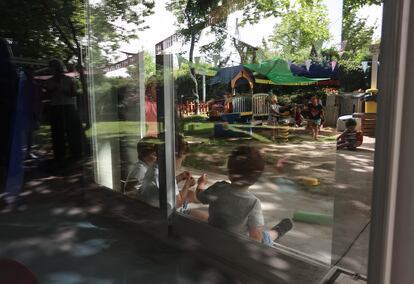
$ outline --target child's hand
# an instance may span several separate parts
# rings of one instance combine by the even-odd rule
[[[197,183],[199,184],[197,185],[206,185],[208,182],[208,178],[207,174],[202,174],[199,178]]]
[[[191,173],[187,171],[185,171],[181,173],[176,177],[178,183],[180,182],[188,179],[191,178]]]
[[[186,178],[185,184],[184,186],[188,188],[189,188],[193,187],[196,183],[195,179],[191,176],[187,179]]]
[[[188,180],[190,180],[190,186],[192,187],[196,185],[196,180],[192,177]]]

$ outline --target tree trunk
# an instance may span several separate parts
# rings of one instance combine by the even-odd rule
[[[233,38],[233,44],[239,54],[240,58],[240,64],[245,64],[246,62],[246,58],[245,53],[243,49],[243,45],[238,43],[237,40]]]
[[[193,81],[194,85],[193,94],[195,95],[196,99],[196,109],[195,113],[198,114],[199,114],[199,100],[198,87],[198,83],[196,77],[195,68],[191,66],[190,67],[190,74],[191,78]],[[192,33],[191,38],[190,45],[189,58],[189,62],[192,63],[193,63],[193,59],[195,44],[195,39],[196,35]]]
[[[82,55],[80,51],[80,49],[77,53],[77,70],[79,73],[79,77],[81,84],[81,88],[82,92],[79,97],[79,103],[78,103],[80,111],[81,119],[86,123],[86,127],[89,128],[90,124],[89,113],[89,101],[88,96],[87,79],[84,68],[82,60]]]

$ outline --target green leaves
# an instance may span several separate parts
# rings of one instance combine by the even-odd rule
[[[290,7],[289,12],[281,17],[280,23],[275,26],[274,33],[271,39],[274,47],[279,53],[283,57],[287,59],[298,60],[300,61],[308,58],[312,45],[321,46],[323,42],[330,39],[329,26],[329,21],[327,15],[327,9],[321,0],[316,0],[312,1],[308,0],[301,0],[303,1],[298,1]]]
[[[382,2],[378,0],[360,0],[354,1],[348,0],[344,0],[344,5],[343,24],[342,28],[343,34],[343,38],[347,43],[345,51],[344,58],[349,60],[351,59],[359,62],[365,58],[369,53],[369,48],[372,43],[375,26],[368,25],[367,21],[367,17],[357,17],[357,13],[359,8],[366,4],[374,4],[378,5]]]
[[[0,36],[13,39],[18,47],[18,55],[42,59],[53,57],[58,57],[66,61],[76,60],[80,56],[81,40],[86,34],[86,21],[85,0],[12,0],[0,2]],[[94,38],[99,42],[105,41],[113,43],[108,47],[112,50],[118,48],[118,42],[135,37],[138,31],[144,27],[143,18],[151,14],[154,6],[154,0],[101,0],[90,6],[90,18],[93,28]],[[121,20],[130,24],[132,28],[127,30],[114,23]]]
[[[248,2],[252,2],[246,6],[243,13],[244,17],[242,24],[248,23],[252,24],[257,23],[263,18],[272,17],[278,17],[284,15],[288,12],[290,6],[291,0],[257,0]]]

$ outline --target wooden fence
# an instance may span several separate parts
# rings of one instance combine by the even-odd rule
[[[177,105],[177,110],[180,114],[182,116],[190,116],[198,114],[198,115],[204,115],[208,114],[208,104],[206,103],[199,103],[199,104],[192,102],[187,102],[187,103],[179,105]],[[198,113],[197,112],[198,109]]]

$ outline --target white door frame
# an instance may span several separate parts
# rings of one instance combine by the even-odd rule
[[[413,267],[414,259],[414,176],[412,170],[412,165],[414,138],[414,128],[412,124],[412,109],[414,105],[413,91],[414,87],[414,71],[409,69],[414,62],[412,52],[414,48],[414,4],[409,0],[385,0],[384,7],[383,26],[380,63],[377,132],[377,137],[372,210],[372,223],[370,239],[370,249],[368,275],[368,283],[377,284],[399,283],[397,284],[414,283],[414,271]]]

